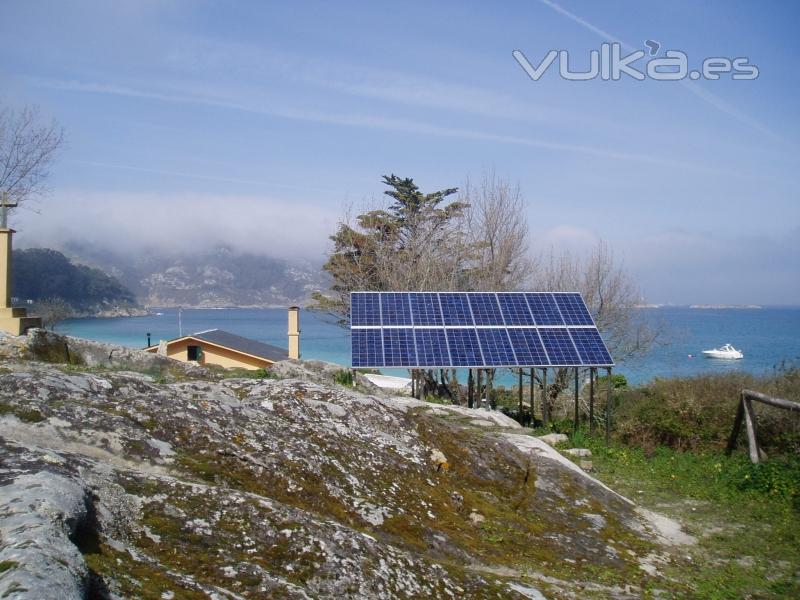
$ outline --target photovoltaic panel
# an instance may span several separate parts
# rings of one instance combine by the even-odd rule
[[[415,326],[421,325],[440,326],[443,324],[442,317],[442,313],[439,302],[438,294],[434,293],[411,293],[410,297],[411,315]]]
[[[569,332],[576,347],[583,363],[594,365],[612,365],[613,361],[598,331],[593,328],[570,328]]]
[[[419,366],[447,367],[451,365],[446,337],[444,329],[415,329],[414,334],[416,343],[417,357]]]
[[[351,297],[351,324],[361,326],[381,326],[380,305],[380,295],[377,293],[354,293]]]
[[[524,295],[517,293],[498,293],[497,297],[506,326],[507,325],[533,325],[535,324]]]
[[[548,365],[549,361],[544,349],[541,341],[536,329],[530,328],[513,328],[507,330],[517,359],[517,364],[521,366],[540,365]]]
[[[517,364],[509,338],[507,330],[502,328],[482,328],[477,330],[478,337],[484,358],[484,364],[491,366],[505,366]]]
[[[547,325],[565,325],[552,294],[546,293],[526,293],[525,296],[534,317],[536,324],[540,326]]]
[[[467,294],[461,293],[440,293],[439,295],[443,316],[444,325],[451,326],[459,326],[474,325],[468,300],[467,299]]]
[[[387,292],[381,294],[381,303],[382,325],[385,326],[399,325],[412,326],[409,298],[409,293]]]
[[[354,292],[351,296],[352,365],[357,368],[406,367],[520,367],[613,366],[613,361],[580,295],[576,293],[514,292]]]
[[[446,329],[445,331],[450,350],[452,366],[460,366],[464,367],[485,365],[481,352],[477,336],[476,329]]]
[[[398,367],[412,365],[418,365],[415,347],[413,332],[412,328],[392,328],[390,329],[383,329],[383,343],[384,365],[387,367]]]
[[[492,293],[470,293],[468,297],[474,319],[476,325],[503,325],[504,323],[497,300],[496,295]]]
[[[580,294],[574,293],[560,293],[554,294],[556,302],[563,317],[566,325],[594,325],[593,321]]]
[[[551,365],[566,366],[580,365],[581,361],[579,356],[574,347],[568,331],[563,328],[539,328],[538,331],[540,335]]]
[[[384,366],[382,337],[382,333],[380,329],[352,329],[352,367],[379,367]]]

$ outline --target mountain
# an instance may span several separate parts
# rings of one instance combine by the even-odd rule
[[[142,305],[164,307],[180,306],[187,307],[284,307],[290,304],[305,304],[313,291],[326,288],[327,284],[320,268],[307,261],[282,259],[269,256],[237,251],[227,247],[218,247],[197,252],[158,250],[130,253],[117,252],[85,242],[70,242],[62,250],[76,261],[96,267],[114,276],[133,292]]]
[[[99,269],[80,264],[75,264],[63,254],[55,250],[43,248],[32,248],[13,251],[12,288],[15,297],[20,302],[32,301],[37,302],[58,298],[67,303],[75,315],[117,314],[135,314],[142,309],[137,304],[135,295],[116,278]]]

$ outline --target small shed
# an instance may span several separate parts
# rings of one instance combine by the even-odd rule
[[[273,363],[287,359],[289,355],[287,350],[228,332],[220,329],[210,329],[170,340],[146,348],[147,352],[159,353],[184,362],[195,362],[202,365],[216,365],[227,368],[257,369],[270,367]]]

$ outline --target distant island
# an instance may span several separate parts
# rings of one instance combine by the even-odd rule
[[[691,309],[761,309],[763,306],[750,304],[744,305],[713,304],[696,304],[688,306]]]
[[[685,307],[692,309],[762,309],[763,307],[759,305],[751,304],[740,305],[732,304],[701,304],[683,305],[675,304],[643,303],[635,305],[635,308],[640,309],[680,308]]]
[[[142,316],[149,313],[139,303],[134,294],[114,277],[99,269],[74,263],[62,253],[48,248],[32,248],[13,251],[13,279],[12,286],[15,305],[52,305],[55,301],[62,305],[59,317],[97,317]]]
[[[218,247],[192,253],[162,251],[136,254],[116,251],[86,242],[71,242],[57,249],[47,248],[14,249],[14,293],[17,305],[36,305],[54,299],[63,300],[69,307],[69,315],[73,317],[97,317],[136,316],[148,314],[147,308],[267,308],[308,305],[312,292],[329,286],[327,278],[320,267],[302,259],[290,260]]]

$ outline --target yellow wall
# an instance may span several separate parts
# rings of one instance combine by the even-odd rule
[[[211,364],[229,368],[235,367],[255,370],[259,368],[268,368],[273,362],[264,359],[260,359],[245,355],[198,340],[191,339],[191,338],[168,343],[167,356],[187,363],[187,350],[188,346],[196,345],[202,347],[202,356],[198,363],[202,365]]]

